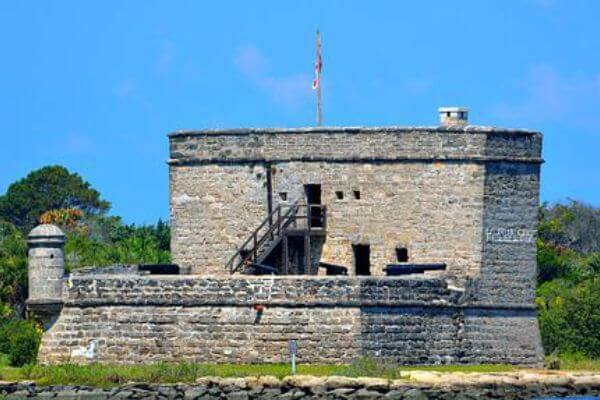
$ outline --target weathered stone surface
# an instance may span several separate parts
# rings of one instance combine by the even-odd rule
[[[70,276],[64,287],[64,307],[58,320],[43,336],[38,359],[44,363],[73,362],[79,363],[96,362],[119,363],[169,361],[236,362],[252,363],[289,361],[288,340],[297,340],[299,347],[298,362],[323,363],[347,363],[364,356],[382,360],[410,364],[463,362],[477,357],[488,362],[516,362],[522,364],[536,364],[539,360],[539,350],[534,339],[524,333],[536,326],[535,309],[526,308],[509,311],[503,308],[480,308],[462,300],[461,291],[451,289],[444,280],[436,278],[400,277],[256,277],[142,276],[133,274],[99,275]],[[259,314],[253,306],[260,303],[265,308]],[[485,345],[473,346],[475,340],[485,341]]]
[[[28,235],[28,293],[27,306],[28,310],[46,329],[52,325],[59,315],[62,303],[62,289],[65,272],[64,265],[64,254],[63,249],[66,239],[64,234],[58,226],[50,224],[42,224],[35,227]]]
[[[352,243],[371,244],[372,274],[381,275],[385,264],[396,261],[395,247],[408,247],[411,262],[447,262],[449,274],[459,278],[475,276],[481,267],[481,248],[487,228],[518,229],[531,221],[514,221],[509,225],[484,225],[486,195],[484,189],[488,163],[506,163],[509,167],[532,164],[531,176],[538,176],[537,164],[541,155],[541,135],[535,132],[471,127],[452,130],[445,129],[388,127],[384,128],[344,128],[214,131],[174,133],[170,138],[170,167],[172,246],[174,261],[199,274],[225,274],[224,264],[266,215],[266,170],[271,169],[274,202],[283,204],[304,197],[303,184],[318,183],[322,185],[322,202],[328,206],[328,234],[322,250],[322,261],[352,266]],[[522,195],[537,202],[537,188],[518,188]],[[353,190],[362,193],[359,199],[352,199]],[[343,199],[337,199],[338,190],[346,194]],[[281,200],[278,193],[287,193],[287,200]],[[515,208],[513,212],[518,216],[522,210]],[[535,230],[535,226],[526,225],[527,230]]]

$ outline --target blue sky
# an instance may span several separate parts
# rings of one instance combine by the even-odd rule
[[[3,56],[0,65],[0,192],[33,169],[50,164],[62,164],[90,181],[113,205],[112,214],[122,215],[127,222],[150,223],[168,216],[167,133],[176,129],[260,126],[304,126],[314,124],[314,96],[310,89],[313,70],[315,29],[320,28],[323,39],[324,125],[436,125],[438,105],[465,105],[471,108],[470,120],[473,124],[533,128],[545,133],[542,175],[542,201],[554,201],[572,198],[600,206],[600,130],[600,1],[550,0],[446,1],[255,1],[251,2],[151,1],[34,1],[4,2],[0,9],[0,40]]]

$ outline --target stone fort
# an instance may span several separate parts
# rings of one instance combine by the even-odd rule
[[[174,361],[262,363],[288,361],[288,342],[297,341],[299,363],[349,363],[361,357],[402,364],[481,363],[541,364],[543,356],[534,302],[536,275],[536,240],[542,134],[534,131],[468,125],[467,108],[441,108],[439,127],[330,127],[180,131],[170,134],[169,175],[173,265],[143,265],[82,268],[65,275],[62,248],[65,237],[57,226],[38,225],[29,235],[29,311],[44,322],[45,330],[38,358],[41,363],[88,362],[120,363]]]

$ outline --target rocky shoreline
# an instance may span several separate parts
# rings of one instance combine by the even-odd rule
[[[600,374],[581,372],[541,372],[523,371],[504,373],[444,373],[421,371],[407,371],[402,373],[401,379],[392,380],[366,377],[357,378],[337,376],[323,377],[300,375],[279,379],[273,376],[234,378],[201,377],[193,384],[168,384],[130,383],[111,388],[95,388],[77,385],[39,386],[33,382],[0,382],[0,399],[44,398],[102,400],[107,399],[234,399],[238,400],[257,399],[402,399],[418,400],[439,399],[529,399],[545,396],[561,397],[583,395],[600,397]]]

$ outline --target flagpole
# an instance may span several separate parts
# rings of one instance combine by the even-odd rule
[[[316,35],[316,58],[318,65],[316,72],[317,76],[317,91],[316,95],[317,99],[317,126],[322,126],[322,108],[321,85],[321,81],[320,77],[321,73],[321,41],[320,32],[321,31],[317,30]]]

